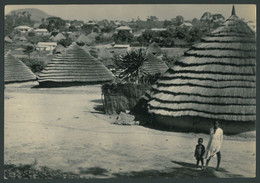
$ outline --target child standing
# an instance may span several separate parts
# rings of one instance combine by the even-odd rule
[[[202,167],[203,169],[204,163],[203,156],[205,152],[205,148],[203,144],[203,139],[201,138],[198,139],[198,144],[197,144],[195,149],[195,153],[194,157],[196,157],[197,162],[196,167],[199,168],[199,163],[201,160]]]

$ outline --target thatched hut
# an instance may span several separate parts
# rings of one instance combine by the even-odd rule
[[[147,54],[146,58],[147,58],[144,62],[142,66],[142,70],[149,75],[152,75],[161,74],[165,73],[168,68],[168,66],[160,59],[153,55],[149,53],[150,54]]]
[[[60,54],[61,53],[66,49],[63,45],[59,44],[54,50],[56,54]]]
[[[150,54],[148,53],[155,55],[157,55],[158,56],[163,54],[163,52],[159,46],[158,44],[154,43],[153,43],[149,45],[146,51],[147,54]]]
[[[115,67],[115,64],[113,58],[114,58],[112,54],[105,48],[101,48],[99,49],[98,50],[98,60],[100,61],[106,66],[110,68],[111,67]]]
[[[36,81],[36,77],[32,71],[21,61],[13,56],[10,52],[9,52],[5,54],[4,61],[4,65],[5,69],[4,74],[4,83],[6,84],[10,83],[25,82],[32,81]]]
[[[256,118],[256,45],[254,32],[249,28],[245,22],[238,18],[233,9],[231,17],[227,19],[223,25],[212,32],[206,37],[202,38],[201,43],[193,45],[191,49],[185,52],[184,56],[176,62],[174,68],[168,70],[160,80],[146,93],[145,97],[148,101],[147,105],[148,111],[154,118],[154,123],[163,126],[171,127],[175,130],[187,131],[204,132],[208,133],[209,129],[215,120],[220,121],[221,126],[226,134],[237,133],[254,130]]]
[[[53,41],[59,41],[63,39],[67,39],[66,38],[62,33],[58,33],[55,37],[52,38]]]
[[[88,38],[86,38],[88,37],[83,34],[81,34],[76,41],[78,43],[90,44],[92,41]]]
[[[39,75],[39,80],[40,86],[67,86],[78,85],[93,84],[104,83],[112,81],[114,78],[113,74],[100,62],[74,43],[68,47],[63,53],[57,55],[51,60],[43,71]]]

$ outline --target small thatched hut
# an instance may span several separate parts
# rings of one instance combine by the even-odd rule
[[[255,34],[247,25],[247,24],[237,17],[233,8],[231,17],[227,19],[223,25],[215,30],[208,36],[203,38],[200,43],[193,45],[175,65],[174,68],[168,70],[164,75],[152,88],[145,96],[148,101],[148,111],[154,118],[155,124],[171,127],[175,130],[187,131],[204,132],[208,133],[209,129],[215,120],[220,121],[221,126],[226,134],[237,133],[254,130],[256,118],[256,49]]]
[[[53,41],[59,41],[63,39],[67,39],[66,38],[62,33],[58,33],[55,37],[52,38]]]
[[[32,81],[36,81],[36,77],[32,71],[21,61],[13,56],[10,52],[9,52],[5,54],[4,61],[4,68],[5,66],[4,75],[4,83],[6,84],[10,83],[23,82]]]
[[[92,41],[88,38],[86,38],[88,37],[83,34],[81,34],[76,41],[78,43],[90,44]]]
[[[149,53],[150,54],[147,54],[146,58],[147,58],[144,62],[142,66],[143,71],[149,75],[152,75],[161,74],[165,73],[168,68],[168,66],[160,59],[153,55]]]
[[[159,46],[158,44],[154,43],[153,43],[149,45],[146,51],[147,54],[150,54],[148,53],[155,55],[157,55],[158,56],[163,54],[163,52]]]
[[[104,65],[108,67],[113,67],[111,66],[115,67],[115,64],[113,58],[114,58],[112,54],[105,48],[101,48],[99,49],[98,50],[98,54],[97,52],[98,56],[98,60],[100,60]]]
[[[39,80],[40,86],[67,86],[76,85],[93,84],[104,83],[112,81],[114,78],[113,74],[100,62],[74,43],[68,47],[63,53],[57,55],[51,60],[43,71],[39,75]]]
[[[60,43],[54,50],[56,54],[62,53],[66,48],[62,45]]]

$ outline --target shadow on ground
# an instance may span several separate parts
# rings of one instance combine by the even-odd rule
[[[215,178],[235,178],[242,177],[241,175],[231,174],[227,171],[225,169],[221,168],[217,171],[213,168],[209,167],[206,169],[200,170],[202,169],[196,169],[196,167],[194,164],[182,162],[175,161],[171,161],[174,163],[183,166],[181,167],[170,168],[163,170],[145,170],[137,172],[137,171],[118,173],[117,173],[112,174],[116,177],[140,178],[200,178],[204,177]]]
[[[84,168],[80,167],[79,170],[80,174],[89,174],[97,176],[98,175],[103,176],[107,174],[105,173],[109,172],[105,169],[98,167]]]

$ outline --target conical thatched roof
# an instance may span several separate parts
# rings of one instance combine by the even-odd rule
[[[91,41],[89,38],[86,38],[88,37],[83,34],[81,34],[76,41],[78,43],[84,43],[88,44],[92,42]]]
[[[4,82],[6,83],[25,82],[30,81],[34,81],[36,80],[36,76],[34,74],[23,62],[16,58],[9,52],[7,54],[6,52],[4,59],[4,68],[5,66],[4,73]]]
[[[113,59],[114,58],[112,54],[105,48],[101,48],[99,49],[97,55],[98,53],[98,60],[100,60],[103,64],[107,66],[111,66],[111,65],[115,66],[115,63]]]
[[[74,32],[70,34],[69,37],[69,39],[70,37],[72,41],[76,41],[77,39],[77,34],[78,33]]]
[[[168,66],[161,60],[155,56],[149,53],[146,57],[148,58],[144,61],[144,62],[142,66],[143,71],[148,74],[151,75],[160,74],[158,73],[163,74],[168,68]]]
[[[254,122],[256,119],[256,45],[254,32],[240,19],[233,13],[231,17],[220,27],[215,30],[208,36],[202,39],[200,43],[193,45],[175,65],[174,68],[168,70],[162,78],[153,86],[151,91],[146,94],[146,98],[149,100],[148,104],[149,112],[157,115],[171,117],[181,117],[185,116],[194,117],[198,117],[210,119],[237,122]],[[168,124],[172,123],[168,121]]]
[[[147,49],[146,53],[149,54],[149,53],[155,55],[159,55],[163,54],[163,52],[159,46],[157,45],[159,44],[153,43],[152,44],[151,43]]]
[[[69,85],[82,84],[97,83],[108,82],[113,80],[114,78],[113,74],[100,62],[82,49],[74,43],[66,49],[65,52],[55,56],[48,64],[46,68],[40,73],[39,78],[40,85]]]
[[[8,36],[5,36],[4,41],[8,43],[13,43],[12,39]]]
[[[98,51],[98,59],[100,60],[113,59],[113,57],[112,53],[111,53],[105,48],[100,48]]]
[[[55,49],[56,54],[57,53],[60,53],[64,51],[66,49],[63,45],[59,44]]]
[[[55,37],[52,38],[53,41],[59,41],[63,39],[67,39],[66,38],[62,33],[58,33]]]

